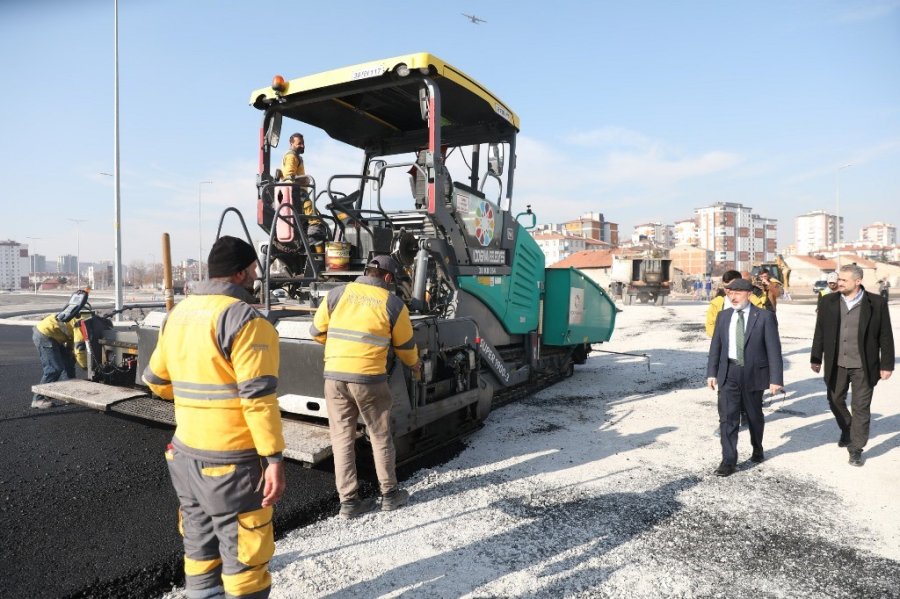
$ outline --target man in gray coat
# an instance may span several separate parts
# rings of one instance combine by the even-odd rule
[[[753,451],[751,461],[759,463],[764,460],[763,444],[764,416],[762,410],[762,395],[767,388],[773,394],[783,388],[783,364],[780,339],[774,314],[766,310],[761,310],[750,303],[749,298],[753,288],[750,282],[740,277],[726,284],[727,308],[718,314],[709,352],[707,370],[707,385],[714,391],[718,386],[718,407],[722,453],[722,461],[714,473],[718,476],[729,476],[735,472],[737,460],[737,443],[741,409],[746,412]]]
[[[888,304],[880,295],[865,291],[862,285],[863,271],[857,264],[841,266],[838,275],[838,292],[823,296],[819,302],[811,355],[811,369],[818,374],[823,366],[829,404],[841,431],[838,447],[848,447],[849,463],[854,466],[863,466],[862,451],[868,441],[870,422],[870,407],[874,388],[879,380],[888,380],[894,369],[894,345]],[[852,385],[852,395],[850,411],[847,407],[847,393]]]

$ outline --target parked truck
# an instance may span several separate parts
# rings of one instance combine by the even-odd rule
[[[647,247],[631,253],[617,256],[613,256],[611,272],[611,286],[613,294],[622,298],[627,305],[633,304],[637,301],[644,303],[652,302],[660,306],[665,304],[666,298],[670,294],[671,271],[671,260],[665,250],[655,247]]]

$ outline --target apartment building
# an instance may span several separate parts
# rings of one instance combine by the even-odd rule
[[[843,236],[843,218],[830,214],[823,210],[819,210],[803,214],[795,218],[795,235],[794,239],[795,253],[799,255],[808,255],[825,249],[834,248]]]
[[[57,273],[75,274],[78,268],[78,258],[73,255],[62,255],[57,258]]]
[[[598,240],[585,238],[580,236],[547,231],[532,232],[532,236],[540,248],[545,257],[545,264],[549,266],[558,262],[577,252],[588,250],[609,249],[608,244]]]
[[[642,237],[656,245],[668,248],[673,246],[674,226],[665,224],[657,222],[647,223],[634,226],[631,239],[633,244],[637,244],[641,242]]]
[[[589,212],[576,219],[553,226],[556,230],[564,234],[580,236],[587,238],[604,242],[612,246],[616,246],[619,242],[618,235],[618,224],[606,221],[602,213]]]
[[[694,218],[676,221],[673,226],[672,238],[673,246],[695,246],[699,245],[699,240],[697,224]]]
[[[711,206],[695,209],[698,243],[699,247],[713,251],[713,257],[716,270],[749,270],[755,262],[773,262],[776,256],[777,242],[777,220],[765,218],[753,214],[751,208],[738,203],[720,202]]]
[[[29,289],[29,276],[30,262],[27,245],[10,240],[0,241],[0,289],[7,290]]]
[[[883,246],[892,246],[897,244],[897,228],[893,225],[881,222],[876,222],[860,229],[859,236],[859,241],[866,242]]]

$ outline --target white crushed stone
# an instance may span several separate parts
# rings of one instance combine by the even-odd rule
[[[711,475],[720,458],[715,393],[704,388],[707,339],[702,328],[706,304],[677,302],[666,307],[634,306],[619,314],[614,340],[599,349],[651,354],[651,372],[641,358],[595,353],[571,378],[526,399],[496,410],[457,457],[438,467],[417,472],[403,484],[413,493],[410,505],[396,512],[369,514],[352,521],[331,518],[294,531],[279,541],[273,562],[273,598],[320,597],[900,597],[900,401],[900,375],[880,383],[875,390],[871,434],[863,469],[847,465],[847,451],[836,446],[839,431],[826,404],[824,382],[807,366],[815,313],[813,304],[780,304],[778,313],[785,357],[787,396],[774,399],[766,409],[765,464],[751,467],[749,433],[741,430],[739,472],[724,480]]]

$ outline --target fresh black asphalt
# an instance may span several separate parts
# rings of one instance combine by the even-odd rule
[[[169,482],[162,452],[174,432],[170,427],[156,426],[75,406],[58,407],[48,410],[32,410],[30,386],[40,380],[40,364],[31,339],[32,327],[0,325],[0,582],[0,597],[150,597],[159,595],[182,583],[181,542],[176,530],[176,499]],[[331,464],[312,470],[289,462],[287,469],[288,490],[276,511],[275,523],[277,535],[319,518],[332,516],[338,509]]]

